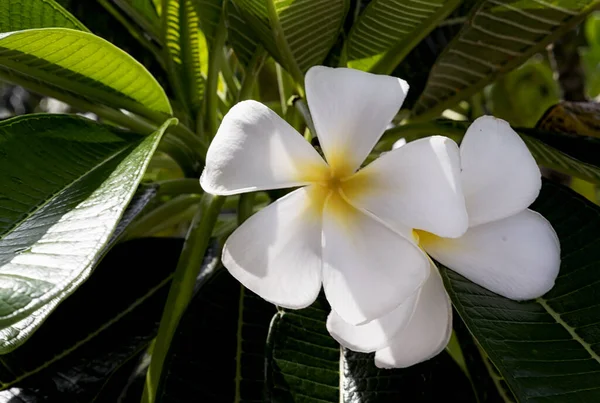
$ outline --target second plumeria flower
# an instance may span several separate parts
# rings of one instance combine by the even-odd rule
[[[224,247],[222,261],[231,274],[248,288],[266,300],[283,307],[297,309],[309,306],[317,298],[322,283],[331,308],[350,324],[364,323],[388,313],[416,293],[428,278],[430,269],[427,257],[411,240],[413,227],[444,237],[459,237],[467,230],[468,222],[463,194],[461,189],[458,146],[448,138],[437,136],[413,142],[381,157],[362,170],[358,170],[404,101],[408,88],[406,81],[388,76],[376,75],[345,68],[336,69],[318,66],[310,69],[305,78],[308,104],[326,162],[304,138],[274,112],[258,102],[244,101],[233,107],[225,117],[207,153],[206,166],[201,178],[201,185],[206,192],[221,195],[301,186],[251,217],[232,234]]]
[[[528,208],[538,195],[541,187],[541,173],[525,144],[507,122],[490,116],[479,117],[469,128],[460,146],[461,162],[461,180],[469,217],[469,229],[462,237],[450,239],[415,230],[415,241],[437,261],[487,289],[510,299],[525,300],[539,297],[551,289],[559,272],[560,262],[560,246],[558,238],[551,225],[544,217]],[[356,326],[347,323],[333,311],[328,318],[327,327],[334,338],[350,349],[363,352],[375,352],[375,364],[380,367],[406,367],[431,358],[441,352],[448,343],[452,328],[452,311],[449,297],[436,267],[432,264],[431,275],[421,289],[393,311],[364,325]]]

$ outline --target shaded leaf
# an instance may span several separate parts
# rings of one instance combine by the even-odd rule
[[[211,402],[262,402],[264,383],[264,352],[269,324],[276,308],[244,288],[223,268],[217,268],[215,274],[204,271],[205,280],[181,319],[165,362],[165,368],[157,393],[156,401],[164,403],[175,402],[179,403],[204,401]]]
[[[591,402],[600,400],[600,324],[597,319],[600,313],[597,297],[600,283],[600,260],[599,249],[600,208],[565,187],[545,182],[539,197],[532,207],[551,222],[561,241],[562,259],[560,274],[553,289],[544,296],[533,301],[517,302],[501,297],[474,284],[448,269],[442,269],[445,284],[455,306],[468,327],[500,372],[520,402]]]
[[[370,2],[353,26],[347,41],[347,58],[349,67],[362,70],[368,70],[382,74],[390,74],[408,53],[460,4],[462,0],[433,0],[429,1],[411,0],[400,2],[393,0],[375,0]]]
[[[54,0],[4,0],[0,2],[0,32],[9,32],[27,29],[38,28],[60,27],[88,31],[86,27]]]
[[[324,298],[320,298],[311,307],[297,311],[283,311],[276,315],[271,326],[267,354],[267,373],[269,396],[269,401],[280,402],[373,402],[407,401],[412,402],[451,401],[476,402],[469,382],[464,373],[448,353],[444,352],[430,360],[406,369],[383,370],[375,367],[372,354],[355,353],[345,349],[341,349],[338,343],[329,336],[325,326],[325,322],[330,309]]]
[[[424,118],[438,115],[443,111],[475,93],[497,78],[522,64],[531,56],[562,35],[584,19],[597,4],[596,0],[561,0],[550,3],[542,0],[482,0],[473,10],[461,31],[439,57],[430,73],[427,85],[413,109],[414,115],[420,115]]]
[[[127,242],[116,246],[107,254],[88,281],[62,303],[25,345],[10,353],[3,355],[0,367],[0,383],[3,388],[10,387],[10,391],[0,392],[0,401],[17,392],[23,402],[34,403],[48,401],[82,403],[92,401],[111,374],[146,348],[156,333],[169,286],[183,243],[180,239],[159,239],[147,238]],[[75,317],[77,326],[72,326]]]
[[[258,45],[258,40],[252,31],[245,27],[247,23],[243,17],[239,8],[234,2],[230,1],[226,5],[226,12],[228,35],[229,40],[238,58],[244,66],[250,65],[253,57],[256,52]]]
[[[170,114],[172,111],[165,93],[158,83],[146,69],[129,55],[103,39],[89,33],[60,28],[43,28],[0,34],[0,72],[4,71],[45,86],[64,91],[72,95],[98,101],[119,108],[123,108],[155,120],[163,114]]]
[[[144,138],[122,133],[114,129],[83,118],[65,115],[29,115],[0,122],[0,185],[3,191],[0,201],[0,352],[5,353],[22,344],[41,324],[52,310],[86,280],[135,191],[145,168],[170,120],[153,134]]]
[[[312,66],[322,63],[329,51],[336,41],[342,27],[348,8],[349,3],[345,0],[331,0],[327,1],[313,0],[294,1],[290,0],[232,0],[238,7],[248,25],[236,27],[239,32],[247,32],[250,28],[253,35],[246,35],[251,38],[255,36],[270,54],[300,82],[305,72]]]

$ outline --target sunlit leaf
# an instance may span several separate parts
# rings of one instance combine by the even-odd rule
[[[430,73],[427,85],[413,109],[414,114],[419,115],[423,118],[437,116],[443,111],[477,92],[497,78],[522,64],[530,57],[582,21],[597,4],[596,0],[564,0],[549,2],[542,0],[483,0],[473,10],[461,31],[439,57]]]
[[[0,122],[0,185],[2,192],[0,199],[0,353],[8,352],[24,342],[58,304],[86,280],[132,196],[163,133],[171,122],[167,122],[156,132],[143,138],[100,125],[86,119],[64,115],[29,115]]]
[[[393,0],[373,0],[368,5],[353,26],[348,38],[346,46],[348,65],[353,68],[372,71],[383,74],[390,74],[393,70],[402,60],[438,23],[446,18],[461,2],[460,0],[411,0],[400,2]]]
[[[16,76],[28,81],[73,95],[101,102],[115,107],[127,109],[131,111],[158,120],[161,114],[168,114],[172,112],[168,99],[160,85],[144,67],[129,55],[103,39],[89,33],[61,28],[47,28],[43,29],[33,29],[0,34],[0,73]]]

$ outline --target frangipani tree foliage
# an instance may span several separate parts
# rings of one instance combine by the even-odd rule
[[[594,103],[577,102],[555,77],[566,68],[557,50],[577,27],[590,48],[581,52],[588,81],[581,95],[595,94],[598,0],[65,0],[0,0],[0,80],[70,105],[69,114],[31,113],[0,120],[0,402],[382,402],[411,401],[510,402],[600,402],[600,209],[597,188],[600,184],[600,108]],[[485,227],[495,226],[499,244],[490,242]]]

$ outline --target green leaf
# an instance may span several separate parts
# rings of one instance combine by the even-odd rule
[[[372,0],[351,29],[347,43],[347,58],[349,67],[362,70],[368,70],[382,74],[390,74],[394,69],[415,46],[424,38],[461,3],[461,0],[433,0],[429,1],[411,0],[400,2],[393,0]]]
[[[463,403],[476,401],[469,382],[464,373],[448,353],[444,352],[428,361],[405,369],[379,369],[375,367],[373,354],[356,353],[342,348],[328,334],[325,324],[330,308],[322,296],[309,308],[297,311],[283,311],[276,315],[271,326],[267,351],[267,374],[269,397],[267,401],[286,402],[349,402],[432,401],[459,401]]]
[[[303,75],[311,66],[321,64],[336,41],[342,27],[349,5],[348,0],[304,0],[300,1],[286,0],[230,0],[238,6],[248,26],[237,26],[238,31],[243,32],[251,28],[254,35],[274,58],[291,73],[295,80],[299,83],[303,83]]]
[[[600,264],[598,228],[600,228],[600,208],[565,187],[546,182],[537,200],[532,207],[550,221],[556,231],[561,242],[562,258],[560,274],[553,289],[544,296],[533,301],[517,302],[501,297],[470,282],[452,271],[444,269],[442,273],[448,291],[456,308],[472,333],[498,369],[520,402],[566,402],[592,402],[600,400],[600,390],[598,383],[600,368],[600,326],[598,319],[600,312],[597,295],[600,291]]]
[[[169,351],[156,401],[162,403],[182,403],[202,401],[267,402],[386,402],[403,400],[410,401],[438,401],[440,397],[458,398],[462,403],[475,402],[469,380],[446,352],[427,362],[406,370],[381,370],[374,367],[373,356],[346,351],[342,353],[339,344],[327,334],[325,323],[329,308],[323,297],[309,308],[298,311],[280,311],[240,285],[222,266],[214,272],[205,271],[200,289],[181,320]],[[340,380],[340,367],[344,371]],[[340,394],[340,381],[344,389]]]
[[[259,45],[259,41],[255,36],[253,32],[249,29],[240,9],[232,0],[226,3],[226,13],[228,33],[228,38],[238,58],[245,67],[249,66],[256,52]]]
[[[598,5],[597,0],[560,0],[550,3],[538,0],[510,0],[500,3],[495,0],[483,0],[472,11],[464,27],[439,57],[430,73],[427,85],[413,109],[413,113],[423,119],[436,116],[445,110],[482,89],[497,78],[519,66],[535,53],[541,51],[549,44],[581,22],[592,9]]]
[[[264,350],[270,321],[276,308],[243,287],[220,266],[214,273],[206,270],[201,274],[202,280],[201,288],[189,305],[178,326],[165,362],[165,369],[157,393],[156,402],[167,403],[171,402],[222,401],[251,401],[262,402],[264,383]]]
[[[0,122],[0,185],[4,192],[0,200],[0,353],[9,352],[24,342],[41,324],[54,308],[88,278],[96,261],[132,197],[145,169],[163,133],[173,120],[167,121],[159,130],[144,138],[122,133],[116,130],[79,117],[64,115],[29,115]]]
[[[156,333],[162,309],[183,242],[178,239],[146,238],[123,243],[110,250],[89,279],[63,303],[56,310],[25,344],[13,352],[3,355],[0,367],[0,387],[20,391],[19,395],[29,396],[24,401],[33,403],[45,401],[68,402],[90,402],[100,392],[110,375],[136,356],[146,348]],[[12,393],[4,390],[0,395],[0,400]],[[107,291],[111,297],[106,299]],[[77,326],[73,326],[75,317]]]
[[[26,80],[80,97],[101,102],[114,107],[126,109],[155,121],[164,120],[161,116],[172,113],[168,99],[159,84],[143,66],[129,55],[103,39],[92,34],[63,28],[43,28],[0,34],[0,72],[13,74]]]
[[[9,32],[27,29],[38,28],[60,27],[88,31],[86,27],[61,6],[53,0],[4,0],[0,2],[0,32]]]
[[[205,34],[201,30],[200,24],[201,18],[193,0],[175,1],[171,0],[166,3],[166,17],[167,21],[165,41],[177,73],[182,82],[182,90],[185,104],[190,106],[192,116],[196,116],[201,106],[204,94],[205,83],[208,66],[208,46]]]

